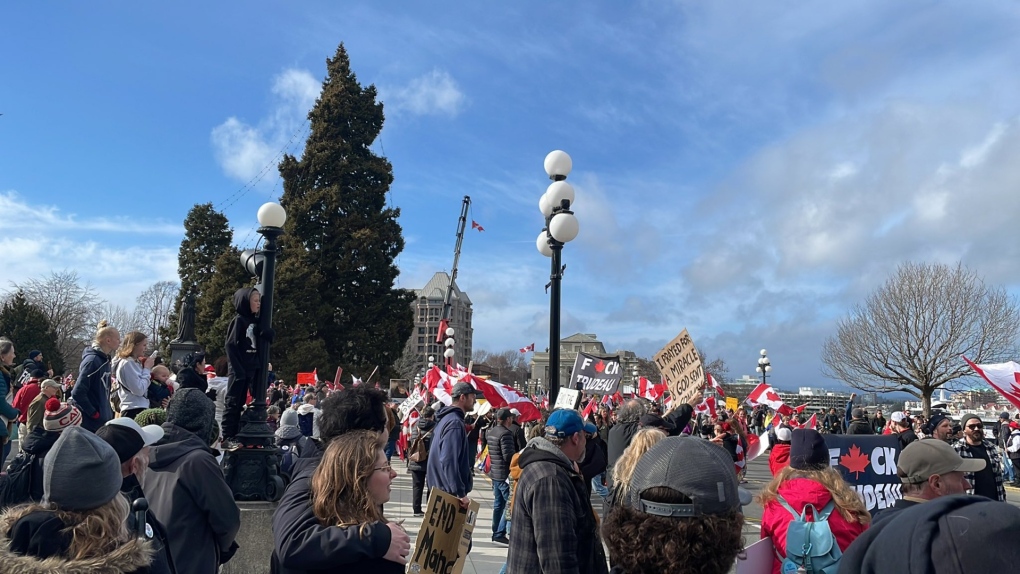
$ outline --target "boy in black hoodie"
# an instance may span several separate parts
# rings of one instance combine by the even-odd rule
[[[221,431],[224,438],[224,448],[239,447],[235,438],[238,432],[241,411],[261,363],[258,354],[258,343],[263,336],[268,342],[272,342],[273,334],[270,328],[264,334],[260,328],[258,318],[261,302],[261,294],[256,288],[246,287],[234,292],[233,303],[237,314],[228,326],[225,347],[229,363],[227,392],[225,397]]]

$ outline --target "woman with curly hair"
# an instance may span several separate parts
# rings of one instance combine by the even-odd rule
[[[722,574],[730,571],[743,547],[741,504],[750,503],[751,495],[739,488],[729,455],[724,450],[704,439],[689,437],[669,437],[659,441],[642,456],[635,467],[627,497],[607,517],[602,528],[602,536],[614,560],[612,574]]]
[[[330,443],[312,477],[311,488],[311,500],[314,514],[322,526],[357,527],[359,536],[366,539],[371,533],[373,524],[380,522],[384,524],[390,522],[383,516],[382,507],[390,499],[391,483],[397,474],[388,463],[384,450],[385,436],[377,432],[358,430],[336,437]],[[351,572],[371,572],[375,574],[402,574],[405,569],[403,564],[380,558],[367,558],[352,564],[346,557],[344,562]]]
[[[828,517],[828,525],[840,550],[844,552],[854,540],[867,529],[872,519],[860,498],[852,487],[844,481],[839,472],[829,466],[829,453],[822,437],[817,431],[810,429],[794,429],[791,438],[789,466],[782,469],[760,493],[757,498],[763,509],[761,528],[761,538],[771,537],[776,553],[773,563],[772,574],[780,574],[783,560],[787,556],[786,543],[788,526],[794,519],[792,515],[783,505],[783,501],[798,513],[803,513],[806,506],[811,504],[819,513],[830,501],[834,501],[834,509]],[[809,519],[814,516],[808,512]]]
[[[613,471],[613,488],[608,498],[607,510],[623,503],[627,493],[632,476],[640,458],[654,445],[667,437],[664,432],[656,428],[644,428],[637,431],[629,445],[617,461]]]

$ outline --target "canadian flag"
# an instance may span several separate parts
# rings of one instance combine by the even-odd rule
[[[963,356],[964,361],[1012,404],[1020,408],[1020,364],[1012,361],[1004,363],[978,365]]]
[[[598,402],[596,398],[591,398],[588,402],[584,408],[581,413],[582,418],[586,419],[597,411]]]
[[[469,374],[465,378],[477,389],[481,391],[493,408],[507,408],[516,409],[521,413],[519,419],[520,423],[541,419],[541,412],[528,397],[512,387],[494,381],[482,379]]]
[[[535,349],[535,343],[533,343],[528,346],[526,346],[520,349],[521,354],[522,353],[533,352]]]
[[[658,400],[663,394],[667,390],[667,386],[664,382],[659,384],[651,384],[646,377],[639,377],[639,395],[644,398],[654,401]]]
[[[707,413],[712,419],[716,418],[716,402],[714,396],[710,396],[700,401],[702,402],[694,407],[694,412],[698,414],[703,414]]]
[[[763,405],[767,406],[779,413],[783,415],[790,415],[795,411],[785,404],[773,388],[765,383],[760,383],[747,397],[746,402],[752,406]]]
[[[808,403],[806,403],[793,408],[795,409],[794,410],[797,414],[801,414],[805,409],[808,405]]]
[[[722,387],[715,379],[711,374],[706,373],[706,377],[711,386],[717,394],[725,398],[726,394]]]
[[[480,232],[484,232],[484,228],[479,224],[476,221],[472,220],[472,229],[476,229]]]
[[[452,399],[451,395],[453,383],[451,381],[449,375],[441,371],[437,366],[433,366],[425,375],[424,380],[429,392],[444,404],[448,406],[452,404]]]
[[[805,424],[803,428],[817,430],[817,412],[810,417],[810,418]]]

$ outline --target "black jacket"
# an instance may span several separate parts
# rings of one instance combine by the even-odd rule
[[[854,419],[848,424],[846,435],[873,435],[874,433],[870,423],[866,420],[862,419]]]
[[[208,387],[208,381],[207,377],[198,373],[194,368],[186,367],[178,371],[176,380],[180,388],[196,388],[200,390],[204,393],[207,393]]]
[[[522,426],[516,422],[511,424],[510,429],[513,434],[515,442],[515,447],[518,452],[522,450],[527,444],[526,434]]]
[[[146,537],[150,539],[154,552],[149,569],[151,574],[176,574],[170,551],[166,530],[149,509],[146,513],[145,521],[147,526],[144,530]],[[136,500],[145,496],[141,486],[133,473],[123,480],[121,491],[131,505]],[[128,514],[127,527],[132,534],[138,534],[139,530],[134,510]]]
[[[426,449],[430,449],[433,436],[432,434],[427,434],[435,428],[436,424],[435,420],[422,418],[418,422],[415,429],[412,430],[412,435],[408,444],[412,446],[414,442],[419,436],[426,435],[424,441]],[[422,464],[408,460],[408,469],[412,471],[425,472],[427,469],[426,464]]]
[[[21,447],[23,451],[17,455],[18,458],[25,457],[32,457],[30,501],[40,502],[43,495],[43,464],[46,455],[60,436],[59,432],[46,431],[41,427],[37,427],[29,433]]]
[[[81,574],[105,574],[111,572],[120,572],[132,574],[146,574],[150,572],[148,567],[153,553],[151,542],[141,542],[133,537],[108,554],[90,559],[72,559],[67,556],[71,542],[71,537],[66,530],[68,526],[54,512],[35,510],[28,506],[8,508],[0,518],[0,567],[4,573],[31,574],[48,574],[54,572]]]
[[[391,537],[389,528],[383,523],[373,523],[367,536],[361,537],[358,526],[346,527],[322,526],[314,514],[310,500],[312,476],[321,459],[321,453],[313,457],[299,459],[294,468],[294,478],[287,488],[273,516],[272,525],[274,548],[271,560],[271,571],[275,574],[293,574],[319,572],[339,572],[338,568],[361,564],[365,569],[349,568],[350,572],[375,573],[382,560],[389,548]],[[392,563],[400,568],[393,572],[403,572],[403,566]]]
[[[517,451],[512,431],[501,425],[497,425],[487,430],[486,439],[490,461],[490,478],[494,483],[503,482],[509,477],[511,459]]]
[[[249,287],[236,290],[233,299],[233,303],[236,314],[228,326],[225,344],[225,348],[229,361],[230,372],[237,378],[246,379],[254,377],[254,373],[259,364],[257,353],[257,344],[259,335],[258,318],[251,312],[249,298],[254,289]]]
[[[901,448],[901,450],[914,441],[919,440],[916,434],[911,428],[903,432],[898,433],[898,438]]]
[[[609,433],[607,454],[609,467],[614,466],[616,462],[630,443],[634,435],[640,427],[638,421],[623,423],[619,423],[613,426]],[[683,404],[661,417],[673,426],[669,434],[673,436],[679,435],[691,420],[694,411],[692,406],[688,404]]]
[[[179,572],[191,574],[216,574],[220,564],[228,560],[236,549],[235,538],[240,526],[240,511],[213,453],[203,438],[171,423],[164,423],[165,438],[151,448],[149,468],[141,481],[152,513],[172,535],[169,540],[173,563]]]
[[[596,434],[596,438],[588,438],[586,443],[585,456],[583,462],[578,465],[583,477],[585,480],[585,487],[590,497],[591,485],[592,479],[602,474],[608,467],[605,448],[605,444]]]
[[[109,395],[111,366],[110,357],[94,346],[85,348],[79,370],[79,376],[73,387],[71,395],[74,402],[82,412],[82,428],[95,432],[107,422],[114,417]]]

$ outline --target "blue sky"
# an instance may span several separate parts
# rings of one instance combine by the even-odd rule
[[[25,2],[7,7],[0,25],[0,250],[5,258],[4,282],[60,269],[75,269],[112,302],[127,306],[153,281],[175,278],[182,219],[194,203],[211,201],[230,218],[238,245],[250,246],[257,207],[281,192],[274,160],[281,150],[300,154],[305,120],[337,43],[345,42],[360,82],[378,86],[388,120],[375,148],[395,166],[390,202],[400,208],[407,247],[399,259],[401,287],[421,287],[436,270],[449,270],[461,196],[473,197],[472,215],[487,231],[467,233],[459,281],[475,302],[475,348],[495,351],[548,341],[548,262],[533,247],[542,223],[537,204],[547,184],[541,161],[554,148],[571,153],[580,236],[564,250],[563,333],[595,332],[610,349],[628,348],[648,357],[685,327],[709,355],[725,358],[734,376],[752,372],[760,347],[768,348],[777,386],[832,384],[821,376],[820,347],[838,318],[906,261],[963,261],[995,284],[1020,287],[1015,221],[1020,209],[1020,9],[1013,2],[613,2],[416,3],[350,2],[186,2],[156,6],[109,2],[68,3],[59,10]]]

